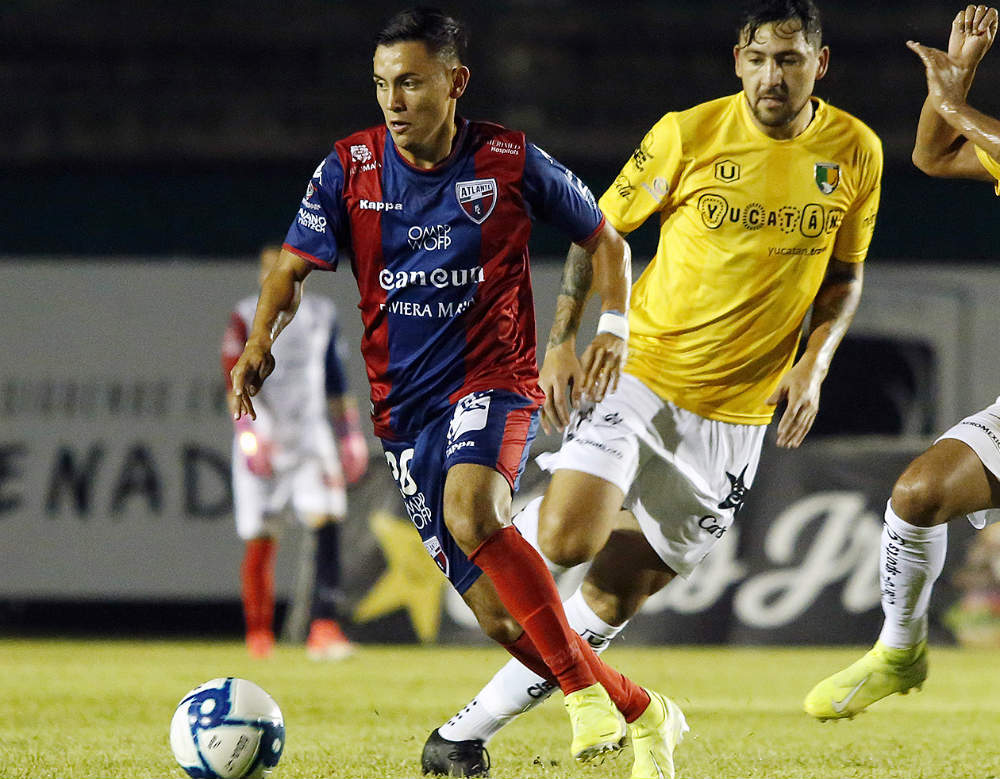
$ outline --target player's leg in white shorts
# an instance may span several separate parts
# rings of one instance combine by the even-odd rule
[[[947,524],[966,517],[978,529],[1000,518],[1000,398],[998,402],[962,420],[940,436],[931,447],[912,461],[897,480],[885,510],[879,562],[881,603],[885,619],[875,646],[853,664],[815,684],[804,699],[804,711],[819,719],[850,718],[885,697],[920,687],[928,675],[927,614],[935,583],[943,569],[947,551]]]
[[[618,486],[626,496],[625,505],[635,517],[649,545],[672,571],[686,577],[729,528],[755,478],[766,429],[765,425],[740,425],[710,420],[662,400],[639,380],[624,374],[617,390],[587,412],[574,419],[559,452],[538,462],[550,470],[569,469],[591,474]]]
[[[327,519],[340,520],[346,516],[347,507],[345,482],[339,467],[334,467],[335,461],[325,462],[316,457],[308,457],[301,460],[292,473],[291,480],[291,501],[298,521],[308,527],[313,526]]]
[[[284,472],[276,472],[272,478],[264,478],[251,473],[247,466],[242,452],[234,445],[232,460],[233,495],[234,503],[234,516],[238,537],[244,541],[265,537],[279,537],[281,529],[280,514],[289,502],[292,492],[292,483],[291,474]]]
[[[935,444],[946,439],[953,439],[961,441],[971,448],[983,465],[996,479],[1000,480],[1000,397],[994,404],[966,418],[939,436]],[[968,513],[967,518],[975,527],[979,529],[1000,520],[1000,507],[994,506]]]

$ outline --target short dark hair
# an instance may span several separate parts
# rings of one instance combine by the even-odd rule
[[[415,7],[397,13],[388,21],[376,37],[375,42],[376,47],[406,41],[422,41],[433,55],[445,60],[456,59],[460,62],[464,61],[468,40],[468,35],[464,24],[436,8],[422,7]]]
[[[820,12],[813,0],[749,0],[744,6],[739,22],[736,40],[741,41],[745,39],[747,43],[753,41],[760,28],[766,24],[796,19],[801,22],[804,35],[811,45],[818,49],[821,45],[822,31]]]

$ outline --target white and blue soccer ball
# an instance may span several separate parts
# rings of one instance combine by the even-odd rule
[[[192,779],[257,779],[268,776],[279,760],[284,746],[285,732],[283,716],[275,700],[259,686],[245,679],[229,677],[210,680],[190,691],[179,703],[172,718],[170,730],[170,745],[176,760]]]

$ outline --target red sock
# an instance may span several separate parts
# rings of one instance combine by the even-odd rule
[[[643,713],[649,704],[649,695],[645,690],[618,671],[601,660],[583,638],[576,634],[578,645],[596,678],[608,692],[611,699],[622,713],[627,722],[631,723]],[[514,643],[503,645],[508,652],[526,667],[549,682],[554,684],[555,680],[543,661],[538,651],[524,632]]]
[[[593,650],[586,640],[574,633],[581,651],[588,662],[595,677],[607,691],[609,696],[629,724],[645,711],[650,701],[648,693],[640,686],[602,660]]]
[[[592,685],[597,681],[588,663],[580,651],[575,632],[568,626],[559,594],[552,577],[541,558],[513,526],[508,526],[490,536],[469,556],[490,578],[504,606],[521,627],[564,693],[568,694]]]
[[[250,540],[246,544],[245,554],[241,568],[243,606],[247,632],[272,629],[274,606],[274,587],[273,576],[276,545],[274,539],[265,537]]]

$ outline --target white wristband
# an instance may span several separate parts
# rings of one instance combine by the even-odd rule
[[[629,327],[627,315],[621,312],[608,310],[602,313],[599,319],[597,329],[597,333],[609,333],[627,342],[629,335]]]

